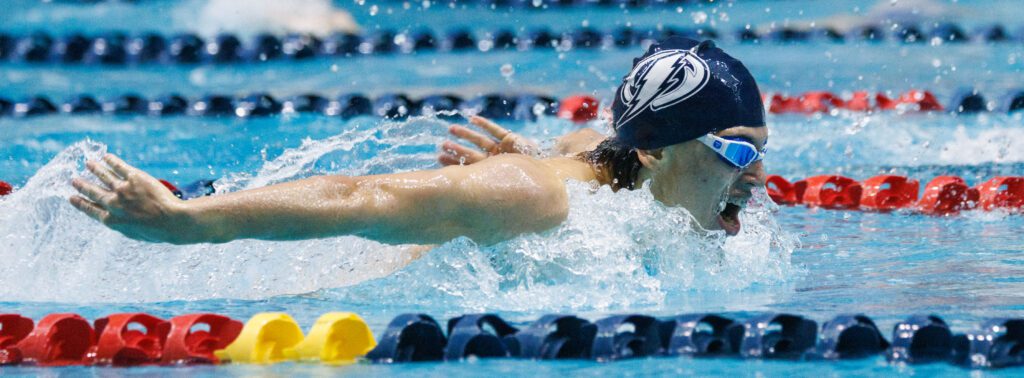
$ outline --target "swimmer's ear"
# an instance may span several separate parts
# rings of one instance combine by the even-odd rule
[[[662,147],[657,149],[647,150],[637,149],[636,152],[638,156],[638,159],[643,166],[648,169],[652,170],[656,170],[660,165],[663,161],[663,156],[664,156]]]

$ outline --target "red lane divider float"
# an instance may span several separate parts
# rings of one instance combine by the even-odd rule
[[[935,95],[928,91],[916,90],[910,90],[895,98],[890,98],[882,93],[876,93],[873,97],[866,91],[855,91],[849,99],[844,99],[835,94],[825,91],[812,91],[793,97],[778,93],[763,97],[769,112],[774,114],[797,113],[807,114],[820,113],[827,113],[835,109],[863,112],[885,110],[924,111],[941,111],[945,109],[937,99]]]
[[[159,361],[171,326],[168,321],[143,313],[121,313],[98,319],[94,323],[96,333],[99,335],[96,344],[92,346],[87,354],[87,362],[92,365],[130,366],[155,363]]]
[[[913,205],[917,198],[920,186],[919,182],[902,176],[888,175],[876,176],[864,181],[862,185],[864,191],[859,204],[866,209],[876,211],[889,211],[907,207]]]
[[[780,205],[801,205],[831,209],[861,210],[884,212],[903,209],[934,215],[945,215],[973,209],[989,210],[1004,209],[1015,213],[1024,210],[1024,177],[1008,176],[995,177],[975,187],[969,187],[962,178],[954,176],[939,176],[928,182],[920,199],[918,195],[920,186],[918,181],[901,176],[891,175],[882,175],[869,178],[862,183],[841,175],[819,175],[792,183],[780,176],[770,174],[766,184],[769,196]]]
[[[31,333],[34,327],[34,323],[31,319],[15,314],[0,314],[0,366],[20,363],[23,358],[19,350],[13,347]]]
[[[803,204],[814,207],[820,207],[830,209],[856,209],[860,204],[862,189],[860,183],[846,177],[833,175],[820,175],[793,183],[797,196]]]
[[[170,319],[171,327],[160,363],[165,364],[220,364],[219,358],[215,356],[214,351],[226,348],[230,343],[236,339],[242,330],[244,323],[221,315],[204,313],[183,315]]]
[[[574,95],[563,99],[556,114],[560,118],[567,119],[577,123],[584,123],[596,119],[598,115],[599,105],[599,101],[594,97],[586,95]]]
[[[979,207],[986,210],[998,208],[1015,208],[1019,209],[1024,208],[1024,177],[995,177],[977,187]]]
[[[918,207],[922,212],[932,214],[950,214],[965,210],[973,209],[978,199],[978,194],[977,190],[970,188],[962,178],[954,176],[939,176],[929,182],[921,199],[918,203]]]
[[[94,326],[78,314],[60,313],[47,315],[36,326],[31,319],[14,314],[0,314],[0,366],[21,364],[43,366],[95,365],[134,366],[141,365],[216,364],[220,362],[214,354],[215,350],[223,349],[237,338],[243,327],[241,322],[221,315],[205,313],[182,315],[168,321],[145,313],[126,313],[114,314],[95,320]]]
[[[2,181],[0,181],[0,196],[2,196],[10,194],[13,190],[13,189],[12,185],[6,182]]]
[[[48,315],[41,320],[29,334],[12,348],[7,349],[11,359],[6,364],[25,364],[43,366],[57,366],[80,365],[84,364],[87,352],[95,344],[95,334],[92,327],[87,320],[77,314],[60,313]]]

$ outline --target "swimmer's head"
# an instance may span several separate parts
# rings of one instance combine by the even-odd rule
[[[723,229],[730,234],[738,233],[740,227],[738,215],[755,186],[764,186],[765,175],[762,162],[757,160],[746,165],[739,165],[727,158],[721,143],[746,142],[761,152],[767,142],[763,103],[755,81],[743,64],[708,41],[700,42],[685,38],[671,38],[651,46],[647,53],[634,61],[634,66],[618,89],[612,107],[612,119],[615,136],[606,141],[589,155],[591,159],[608,167],[615,186],[628,188],[650,179],[652,192],[658,200],[668,205],[685,207],[705,229]],[[707,135],[723,138],[731,142],[722,142]]]

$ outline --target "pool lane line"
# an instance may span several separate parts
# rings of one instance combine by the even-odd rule
[[[131,93],[99,99],[87,93],[73,96],[62,102],[55,102],[45,96],[32,96],[16,100],[0,97],[0,117],[20,118],[58,114],[80,115],[161,116],[194,116],[252,118],[299,113],[314,113],[346,119],[362,116],[368,116],[399,120],[413,116],[434,114],[444,119],[456,119],[462,114],[475,114],[498,120],[533,121],[542,116],[556,116],[580,123],[597,119],[599,103],[595,97],[585,94],[573,95],[561,99],[539,94],[494,93],[465,98],[449,93],[440,93],[416,98],[400,93],[382,94],[372,99],[360,93],[348,93],[333,97],[312,93],[288,97],[280,100],[264,92],[238,96],[210,94],[191,100],[178,94],[168,94],[149,99]],[[991,100],[974,88],[965,88],[955,92],[944,105],[931,91],[912,89],[897,95],[883,92],[858,91],[842,94],[825,91],[810,91],[799,94],[764,93],[762,97],[767,111],[773,114],[799,114],[810,115],[823,113],[852,112],[874,113],[881,112],[913,113],[920,112],[947,112],[957,114],[992,112],[1012,113],[1024,109],[1024,88],[1008,91],[998,100]]]
[[[233,364],[270,364],[289,362],[347,365],[355,363],[391,364],[512,358],[531,360],[588,360],[603,362],[655,357],[686,357],[826,362],[884,356],[893,365],[944,362],[972,369],[1024,367],[1024,318],[993,318],[981,322],[976,328],[955,335],[944,319],[936,315],[915,315],[898,322],[887,340],[871,318],[863,314],[839,315],[822,324],[801,315],[784,313],[757,313],[742,319],[714,313],[684,314],[659,318],[642,314],[612,315],[593,322],[573,315],[546,315],[518,327],[494,313],[465,314],[447,320],[445,328],[428,314],[409,313],[396,316],[377,340],[363,318],[352,312],[332,312],[321,315],[306,334],[291,316],[283,312],[256,313],[246,323],[215,313],[185,314],[167,320],[145,313],[116,313],[95,320],[92,324],[75,313],[46,314],[37,325],[32,319],[16,314],[0,314],[0,366],[173,366]]]
[[[0,32],[0,61],[36,64],[100,65],[106,67],[120,67],[149,64],[236,64],[286,60],[295,61],[316,58],[346,58],[359,56],[442,52],[459,53],[502,51],[623,49],[648,46],[655,41],[675,36],[739,43],[784,45],[791,44],[861,42],[871,44],[890,42],[902,44],[956,45],[967,43],[1019,43],[1024,40],[1024,28],[1014,35],[1001,24],[992,24],[969,31],[953,23],[937,23],[927,29],[912,25],[867,25],[842,32],[832,28],[783,26],[761,29],[744,26],[731,33],[713,28],[664,26],[653,28],[621,27],[605,30],[587,26],[561,31],[540,27],[527,29],[499,28],[485,31],[460,28],[438,31],[424,28],[411,30],[379,30],[363,34],[336,33],[320,37],[308,34],[259,34],[246,41],[237,35],[225,32],[207,40],[193,32],[166,36],[153,32],[112,31],[90,35],[77,32],[55,36],[41,30],[24,36]]]

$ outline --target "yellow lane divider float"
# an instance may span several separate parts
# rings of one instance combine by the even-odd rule
[[[235,363],[270,364],[287,361],[319,362],[336,365],[351,364],[374,348],[376,344],[374,337],[364,320],[354,313],[344,312],[331,312],[321,316],[309,331],[309,335],[304,337],[301,328],[292,317],[284,313],[258,313],[248,320],[237,339],[224,349],[214,352],[221,360]]]

